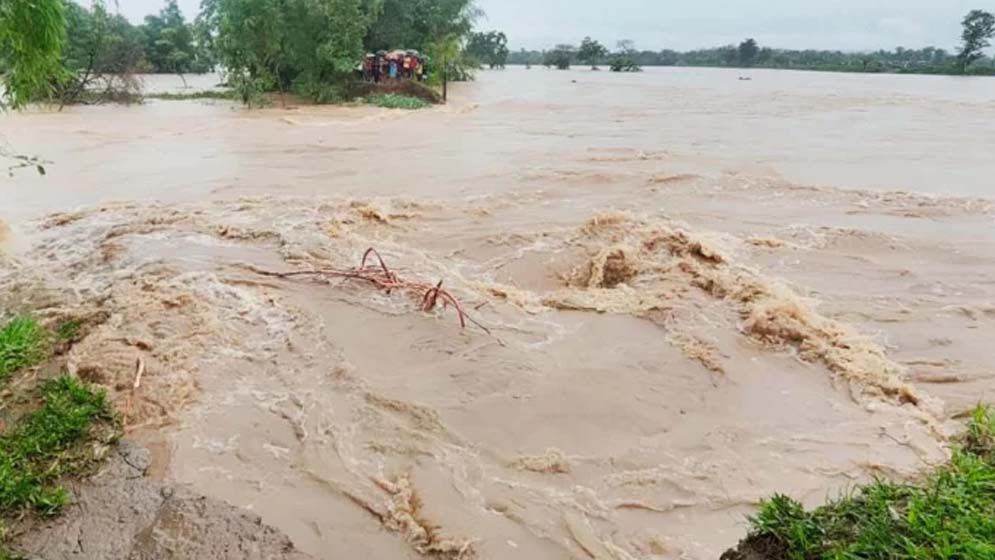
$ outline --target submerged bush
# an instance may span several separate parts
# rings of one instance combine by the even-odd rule
[[[609,61],[610,70],[613,72],[641,72],[642,68],[637,64],[633,56],[625,53],[613,55]]]
[[[367,98],[367,103],[381,107],[393,109],[397,109],[414,110],[427,108],[432,105],[428,102],[418,98],[405,95],[392,94],[386,94],[374,96]]]

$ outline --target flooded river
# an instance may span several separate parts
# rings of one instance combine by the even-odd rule
[[[2,116],[0,134],[12,149],[49,160],[45,177],[24,169],[0,181],[0,241],[6,249],[0,307],[32,306],[48,313],[98,318],[100,325],[72,350],[70,366],[79,376],[112,389],[135,438],[155,451],[154,475],[255,511],[315,558],[713,559],[740,539],[759,500],[778,491],[814,504],[872,476],[910,477],[945,460],[958,418],[976,402],[995,400],[995,366],[989,349],[995,327],[995,79],[659,68],[635,75],[515,68],[455,86],[450,106],[403,113],[368,107],[276,107],[252,112],[218,101],[152,101],[132,107],[85,107]],[[274,276],[266,273],[354,267],[372,246],[402,279],[444,286],[482,327],[461,329],[452,306],[421,313],[418,294],[381,292],[358,280]],[[133,383],[137,356],[148,366],[138,390]],[[149,87],[174,89],[173,77],[152,77]]]

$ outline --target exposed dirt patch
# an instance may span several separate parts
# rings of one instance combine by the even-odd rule
[[[784,546],[776,540],[770,537],[751,537],[741,542],[737,548],[729,550],[722,555],[720,560],[787,560],[789,557]]]
[[[310,557],[297,551],[286,536],[263,524],[260,518],[219,501],[199,496],[183,488],[157,483],[144,476],[150,464],[149,451],[128,442],[122,442],[99,473],[88,481],[72,484],[71,489],[75,499],[62,516],[54,520],[30,522],[14,529],[13,547],[33,557],[57,560],[73,558],[147,560],[204,558],[270,560],[306,560]]]

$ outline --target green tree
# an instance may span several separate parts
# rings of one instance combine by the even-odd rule
[[[636,52],[635,43],[634,41],[627,39],[622,39],[617,42],[616,46],[618,52],[632,55]]]
[[[739,65],[745,67],[752,67],[757,61],[760,53],[760,49],[755,39],[749,38],[740,43],[738,47],[738,57]]]
[[[365,0],[363,9],[368,21],[368,29],[362,43],[368,52],[386,51],[398,49],[413,49],[428,54],[426,68],[430,83],[441,84],[444,58],[445,62],[445,71],[450,81],[460,81],[472,79],[474,70],[481,64],[463,48],[469,41],[474,23],[481,13],[474,5],[472,0]],[[458,53],[448,52],[453,48],[457,49]]]
[[[209,10],[208,17],[217,27],[216,53],[225,69],[227,81],[248,106],[259,101],[262,93],[281,85],[279,77],[281,62],[285,59],[284,47],[286,40],[287,28],[279,1],[273,0],[218,0],[204,5]]]
[[[938,74],[961,73],[961,68],[957,57],[941,48],[927,47],[921,49],[897,48],[891,51],[881,50],[874,52],[844,52],[836,50],[793,50],[762,47],[754,60],[753,65],[775,68],[786,68],[854,72],[884,72]],[[621,52],[611,55],[607,62],[620,62],[622,67],[627,67],[625,55],[638,66],[736,66],[740,64],[740,53],[737,44],[682,52],[666,49],[658,52],[629,50],[623,48]],[[520,50],[509,54],[509,64],[544,63],[552,67],[550,51],[536,51]],[[986,57],[975,62],[969,70],[973,73],[995,74],[995,66],[978,61],[991,60]]]
[[[94,1],[89,10],[73,2],[66,2],[65,11],[68,40],[62,52],[62,66],[67,70],[66,77],[56,82],[55,95],[61,104],[70,104],[85,100],[129,102],[136,100],[140,95],[140,87],[133,75],[143,58],[141,32],[120,15],[110,15],[102,1]]]
[[[991,13],[980,10],[972,10],[962,21],[963,28],[962,37],[963,44],[958,56],[958,61],[962,72],[966,72],[972,64],[983,57],[983,50],[991,45],[989,40],[995,37],[995,17]]]
[[[545,56],[544,63],[547,67],[554,67],[560,70],[568,70],[577,54],[577,49],[573,45],[561,44],[556,46],[553,50],[547,52]]]
[[[65,7],[62,0],[0,0],[0,65],[6,69],[3,75],[4,91],[0,107],[7,105],[17,108],[35,98],[46,97],[50,94],[53,81],[58,81],[64,74],[60,55],[65,41]]]
[[[214,40],[215,48],[229,82],[247,104],[258,102],[262,93],[275,89],[282,93],[292,89],[319,102],[327,102],[340,97],[363,53],[363,37],[367,33],[369,21],[368,3],[363,0],[211,0],[204,4],[202,19],[209,28],[216,29]]]
[[[642,69],[637,61],[638,52],[633,41],[629,40],[622,40],[617,43],[617,52],[612,55],[609,61],[610,70],[613,72],[640,72]]]
[[[293,31],[288,38],[289,51],[285,69],[294,74],[291,79],[293,88],[319,102],[329,102],[342,97],[347,82],[353,74],[364,53],[363,38],[369,27],[364,17],[362,0],[292,0],[290,27]]]
[[[681,54],[673,50],[668,49],[664,49],[657,54],[656,59],[656,63],[661,66],[677,66],[680,62]]]
[[[432,85],[442,85],[444,81],[467,81],[473,79],[473,73],[479,66],[479,62],[464,49],[460,36],[454,34],[440,38],[428,45],[425,50],[428,60],[426,67],[428,74],[428,83]]]
[[[469,77],[475,63],[462,49],[477,14],[470,0],[204,0],[198,19],[198,41],[211,45],[230,83],[248,104],[257,101],[263,92],[276,90],[282,93],[291,89],[320,102],[334,100],[344,95],[364,51],[395,49],[417,49],[430,55],[428,70],[432,79],[439,79],[438,65],[445,59],[454,79]]]
[[[736,66],[739,61],[739,52],[735,45],[730,45],[725,47],[721,47],[719,51],[722,61],[725,66]]]
[[[0,69],[3,73],[3,92],[0,96],[0,111],[9,107],[17,109],[34,99],[50,95],[53,81],[57,82],[65,76],[60,55],[66,36],[64,6],[61,0],[0,0]],[[6,172],[12,175],[15,169],[32,167],[41,175],[45,174],[44,160],[37,156],[22,155],[6,147],[5,142],[0,142],[0,157],[12,161]]]
[[[507,37],[503,32],[491,31],[486,33],[480,32],[471,34],[466,47],[466,52],[480,64],[487,64],[492,69],[505,67],[509,54],[509,50],[507,46]]]
[[[454,37],[462,43],[469,38],[474,22],[481,13],[474,6],[472,0],[367,0],[364,11],[370,17],[369,26],[363,44],[368,51],[403,49],[429,50],[429,46],[440,41],[449,40]]]
[[[175,0],[167,0],[165,5],[157,15],[146,16],[143,30],[145,37],[145,52],[154,72],[175,73],[185,81],[184,74],[199,70],[197,55],[192,26],[188,25]]]
[[[515,64],[530,66],[543,64],[544,58],[544,52],[522,49],[519,50],[510,54],[508,60],[508,64]]]
[[[591,65],[592,70],[597,70],[599,62],[605,58],[609,54],[607,48],[599,42],[589,37],[585,37],[581,43],[577,54],[577,58],[580,62]]]
[[[194,39],[194,54],[196,62],[196,72],[211,72],[217,64],[217,58],[215,54],[215,48],[214,39],[210,22],[199,14],[193,24],[191,29]]]

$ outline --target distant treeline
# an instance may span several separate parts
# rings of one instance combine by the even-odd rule
[[[507,63],[522,65],[543,65],[565,69],[574,64],[584,64],[596,67],[600,64],[608,64],[615,68],[620,57],[637,66],[748,67],[854,72],[995,75],[995,59],[984,54],[995,34],[995,15],[981,10],[973,10],[963,18],[962,45],[955,54],[936,46],[917,49],[898,48],[871,52],[845,52],[837,50],[797,50],[762,47],[753,39],[747,39],[739,44],[683,52],[669,49],[659,51],[637,50],[631,41],[621,41],[614,55],[598,42],[587,37],[578,46],[563,44],[541,51],[520,50],[509,54]]]
[[[755,59],[743,59],[740,55],[740,49],[734,45],[682,52],[668,49],[660,51],[633,51],[628,54],[640,66],[736,67],[747,67],[856,72],[887,73],[962,74],[957,55],[940,48],[930,47],[919,49],[908,49],[900,47],[890,51],[882,50],[871,52],[852,53],[826,50],[802,50],[759,48]],[[546,51],[530,51],[525,49],[511,52],[508,57],[508,65],[544,65],[555,66],[549,62],[555,58],[549,55],[558,51],[554,49]],[[989,57],[984,57],[969,65],[968,74],[995,75],[995,62]],[[581,60],[573,55],[570,64],[582,64]],[[607,57],[601,63],[609,62]]]
[[[640,50],[630,41],[620,41],[613,52],[589,36],[577,45],[558,45],[549,50],[509,52],[506,35],[499,31],[474,31],[481,14],[472,0],[201,0],[201,10],[192,22],[186,20],[174,0],[165,0],[161,10],[137,25],[109,10],[105,0],[0,0],[0,72],[3,83],[0,105],[21,106],[31,101],[50,100],[64,104],[138,99],[140,93],[135,74],[146,72],[184,75],[218,69],[240,99],[249,104],[263,100],[266,92],[295,93],[319,102],[349,99],[356,84],[356,70],[366,53],[394,49],[415,49],[424,55],[427,79],[434,84],[444,80],[471,79],[475,70],[483,65],[498,69],[507,63],[541,65],[565,69],[577,63],[624,72],[637,72],[644,66],[704,66],[778,68],[833,71],[995,75],[995,61],[984,53],[995,34],[995,15],[976,9],[963,18],[962,45],[955,54],[936,47],[857,53],[828,50],[794,50],[763,47],[751,38],[736,45],[682,52]]]

